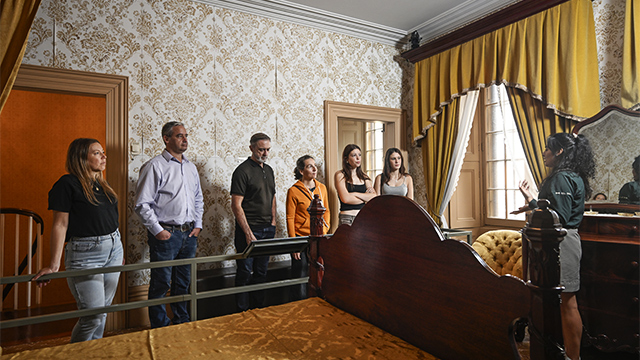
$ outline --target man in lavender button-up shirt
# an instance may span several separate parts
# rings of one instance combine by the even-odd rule
[[[188,149],[187,131],[181,122],[169,122],[163,126],[162,135],[166,147],[162,154],[156,156],[142,166],[136,190],[135,212],[140,216],[147,231],[151,262],[195,257],[198,236],[202,228],[203,200],[199,176],[196,166],[182,154]],[[151,269],[151,275],[148,299],[163,298],[169,289],[171,296],[187,294],[190,283],[190,265]],[[164,305],[149,306],[150,323],[153,328],[182,323],[190,321],[186,302],[171,303],[171,307],[174,317],[170,322]]]

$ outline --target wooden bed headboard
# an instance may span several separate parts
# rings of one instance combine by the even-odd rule
[[[395,335],[439,358],[448,359],[486,358],[491,359],[519,359],[513,335],[513,324],[517,319],[529,317],[533,297],[528,285],[513,276],[497,276],[467,243],[455,240],[445,240],[438,227],[420,205],[404,197],[394,196],[381,196],[374,199],[363,208],[351,226],[340,226],[331,238],[319,238],[311,244],[311,263],[317,259],[324,267],[324,274],[319,277],[312,273],[312,284],[320,288],[321,295],[331,304]],[[559,290],[554,295],[559,299]]]

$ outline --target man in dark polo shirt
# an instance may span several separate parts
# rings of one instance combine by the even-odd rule
[[[275,183],[273,169],[266,163],[271,147],[271,142],[269,136],[263,133],[256,133],[251,137],[250,144],[251,156],[237,167],[232,176],[231,192],[232,200],[232,210],[236,220],[235,233],[235,245],[237,253],[243,252],[251,241],[274,238],[276,229],[276,214]],[[269,256],[236,260],[237,269],[235,281],[235,287],[266,282],[266,278]],[[264,298],[265,290],[248,293],[241,293],[236,295],[237,307],[241,311],[264,306]]]

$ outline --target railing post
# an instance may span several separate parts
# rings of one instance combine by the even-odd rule
[[[195,261],[189,264],[190,268],[190,293],[191,297],[190,306],[190,321],[194,321],[198,320],[197,313],[197,302],[196,298],[197,292],[197,264]]]
[[[310,205],[311,206],[307,209],[310,215],[310,234],[309,245],[307,249],[307,256],[309,260],[309,297],[316,296],[322,297],[322,280],[324,272],[324,265],[322,257],[319,256],[319,251],[320,241],[324,236],[324,221],[323,216],[326,210],[318,194],[316,194]]]
[[[559,360],[564,358],[564,350],[562,346],[562,329],[560,313],[561,292],[563,288],[560,284],[559,244],[566,234],[555,211],[548,209],[549,204],[548,200],[540,199],[538,203],[538,208],[529,215],[527,224],[523,230],[523,236],[526,237],[528,249],[529,280],[527,284],[531,290],[531,308],[529,328],[530,336],[530,354],[532,359]]]

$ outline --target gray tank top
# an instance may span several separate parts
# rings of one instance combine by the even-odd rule
[[[388,185],[389,184],[383,183],[385,184],[382,184],[381,192],[382,194],[395,195],[406,196],[408,192],[407,188],[406,183],[401,184],[403,185],[393,187]]]

